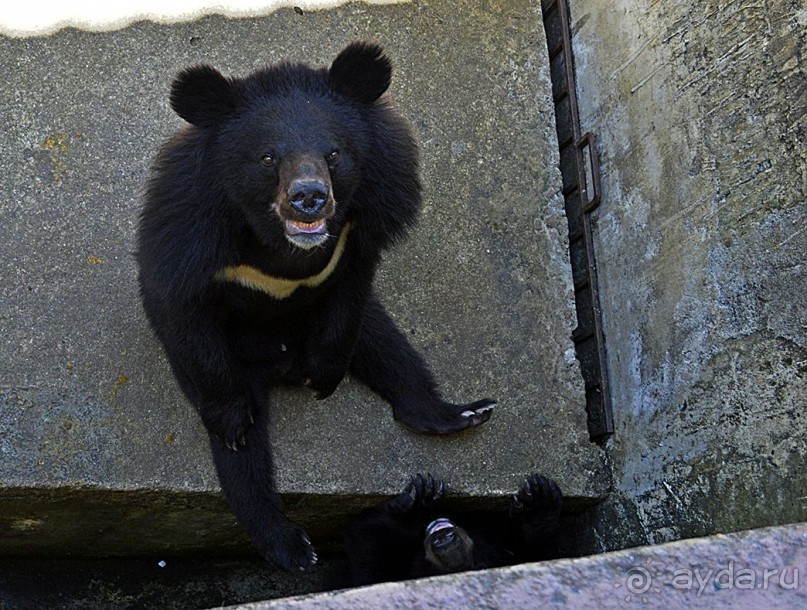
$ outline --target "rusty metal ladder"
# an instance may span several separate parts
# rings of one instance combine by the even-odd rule
[[[575,295],[577,326],[572,334],[585,385],[587,421],[591,441],[601,442],[614,433],[613,419],[608,379],[605,347],[592,236],[591,213],[599,204],[601,199],[599,163],[594,135],[589,132],[581,134],[576,94],[569,16],[566,0],[542,0],[543,19],[549,54],[551,75],[565,207],[568,224],[570,255]]]

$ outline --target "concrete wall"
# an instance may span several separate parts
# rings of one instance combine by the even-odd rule
[[[596,214],[596,247],[616,428],[609,450],[615,481],[611,498],[591,515],[593,549],[612,548],[807,519],[807,419],[805,274],[805,114],[807,99],[803,59],[807,10],[801,1],[750,2],[617,0],[606,2],[570,0],[582,129],[599,135],[605,201]]]

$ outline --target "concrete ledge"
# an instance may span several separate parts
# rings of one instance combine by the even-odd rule
[[[278,486],[293,516],[312,530],[338,528],[338,521],[362,504],[398,491],[411,472],[430,471],[449,482],[454,498],[481,501],[510,494],[524,477],[537,470],[554,477],[574,503],[586,505],[605,497],[610,483],[600,449],[588,442],[582,381],[570,338],[575,319],[545,44],[538,0],[483,4],[467,0],[371,6],[359,3],[302,15],[289,8],[255,19],[210,18],[173,26],[140,23],[114,33],[90,33],[67,29],[51,36],[29,39],[0,38],[0,62],[10,66],[0,94],[9,116],[0,135],[2,181],[0,189],[0,327],[0,554],[68,553],[102,555],[226,548],[240,538],[222,502],[201,423],[180,393],[140,307],[132,250],[148,165],[163,139],[182,124],[168,107],[168,85],[179,68],[206,61],[228,73],[241,74],[281,58],[327,64],[351,39],[370,38],[385,44],[395,64],[392,93],[403,114],[413,121],[421,146],[427,197],[421,222],[411,240],[386,258],[378,277],[379,290],[395,319],[431,363],[445,395],[456,402],[491,396],[500,402],[489,424],[447,439],[413,435],[394,422],[388,406],[355,381],[347,381],[327,401],[317,402],[305,391],[279,391],[272,400]]]
[[[578,559],[564,560],[397,583],[233,607],[246,610],[352,610],[359,608],[378,610],[457,608],[511,609],[516,608],[601,608],[658,607],[671,610],[697,607],[789,610],[807,606],[807,524],[790,525],[682,541],[657,546],[637,548]]]

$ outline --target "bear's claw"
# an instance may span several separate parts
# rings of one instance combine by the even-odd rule
[[[460,415],[464,417],[469,418],[476,416],[483,416],[494,409],[497,403],[493,402],[486,406],[478,408],[474,410],[467,410],[463,411]]]
[[[534,474],[522,482],[518,490],[512,495],[510,500],[512,510],[516,511],[529,510],[536,510],[559,505],[562,501],[562,493],[556,483],[550,479],[539,474]]]
[[[294,572],[305,572],[313,568],[318,561],[318,557],[306,532],[290,522],[279,524],[269,529],[265,541],[264,553],[267,559],[284,570]]]
[[[445,494],[445,485],[443,481],[435,478],[429,473],[426,474],[418,473],[415,475],[411,476],[405,488],[395,499],[395,507],[398,511],[403,512],[418,508],[427,508],[440,499]]]

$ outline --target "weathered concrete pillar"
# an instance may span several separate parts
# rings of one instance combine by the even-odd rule
[[[611,501],[592,516],[600,545],[610,548],[807,519],[807,439],[805,363],[807,359],[807,274],[804,267],[807,170],[804,141],[807,86],[803,54],[807,16],[802,2],[782,0],[764,3],[621,0],[607,3],[570,0],[581,122],[599,137],[604,199],[595,215],[597,256],[616,428],[612,449],[616,491]]]

